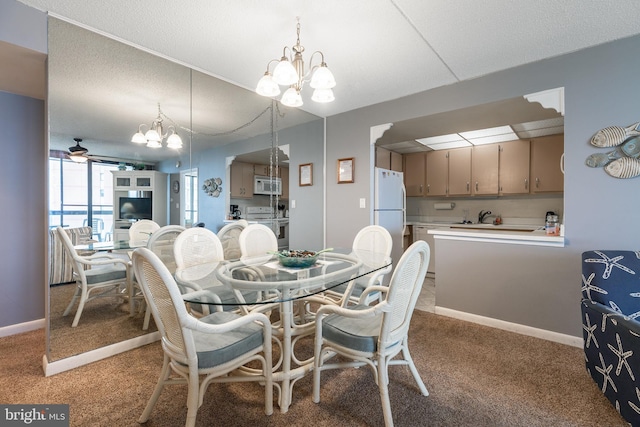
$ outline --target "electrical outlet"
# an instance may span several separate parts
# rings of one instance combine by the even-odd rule
[[[291,209],[295,209],[296,207],[296,200],[291,200]]]

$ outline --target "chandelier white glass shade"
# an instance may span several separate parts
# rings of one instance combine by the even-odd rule
[[[303,57],[304,48],[300,43],[300,22],[297,26],[297,42],[291,49],[285,46],[280,60],[272,60],[268,63],[266,72],[257,84],[256,91],[260,95],[268,97],[276,97],[281,94],[280,86],[289,86],[279,101],[284,105],[292,107],[298,107],[303,105],[301,93],[304,83],[310,81],[309,86],[315,90],[311,99],[316,102],[323,103],[331,102],[335,99],[332,89],[336,84],[335,78],[325,62],[323,53],[319,51],[313,53],[309,61],[310,69],[306,72]],[[312,65],[314,57],[317,53],[320,57],[320,64]],[[268,68],[275,62],[277,62],[272,74]],[[289,49],[290,56],[286,56]]]
[[[167,133],[163,133],[163,119],[167,117],[162,112],[160,108],[160,104],[158,104],[158,115],[149,128],[144,134],[143,131],[143,126],[148,126],[144,124],[139,125],[138,132],[133,135],[131,142],[135,143],[144,144],[150,148],[162,148],[162,141],[166,138],[167,148],[178,149],[182,148],[183,143],[179,135],[176,133],[175,126],[171,125],[167,128]]]

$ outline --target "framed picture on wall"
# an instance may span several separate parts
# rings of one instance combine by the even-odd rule
[[[299,167],[299,186],[309,186],[313,185],[313,166],[311,162],[306,164],[301,164]]]
[[[337,168],[338,184],[345,183],[354,183],[354,157],[348,158],[338,159],[337,164]]]

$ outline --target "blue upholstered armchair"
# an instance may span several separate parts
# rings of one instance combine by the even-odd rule
[[[625,419],[634,426],[640,426],[640,319],[640,252],[617,250],[585,251],[582,256],[582,300],[581,304],[586,368],[601,390]]]

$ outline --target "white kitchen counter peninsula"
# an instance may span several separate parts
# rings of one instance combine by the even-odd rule
[[[464,320],[578,347],[582,345],[582,328],[578,301],[580,293],[580,257],[566,245],[565,236],[548,236],[541,226],[512,224],[496,226],[488,224],[438,224],[438,227],[429,227],[428,234],[434,238],[436,297],[435,313]]]
[[[435,239],[498,243],[524,245],[540,246],[561,247],[565,247],[565,240],[564,236],[550,236],[545,233],[544,227],[540,226],[512,225],[472,224],[447,224],[449,225],[438,224],[437,228],[430,229],[428,233],[434,235]]]

